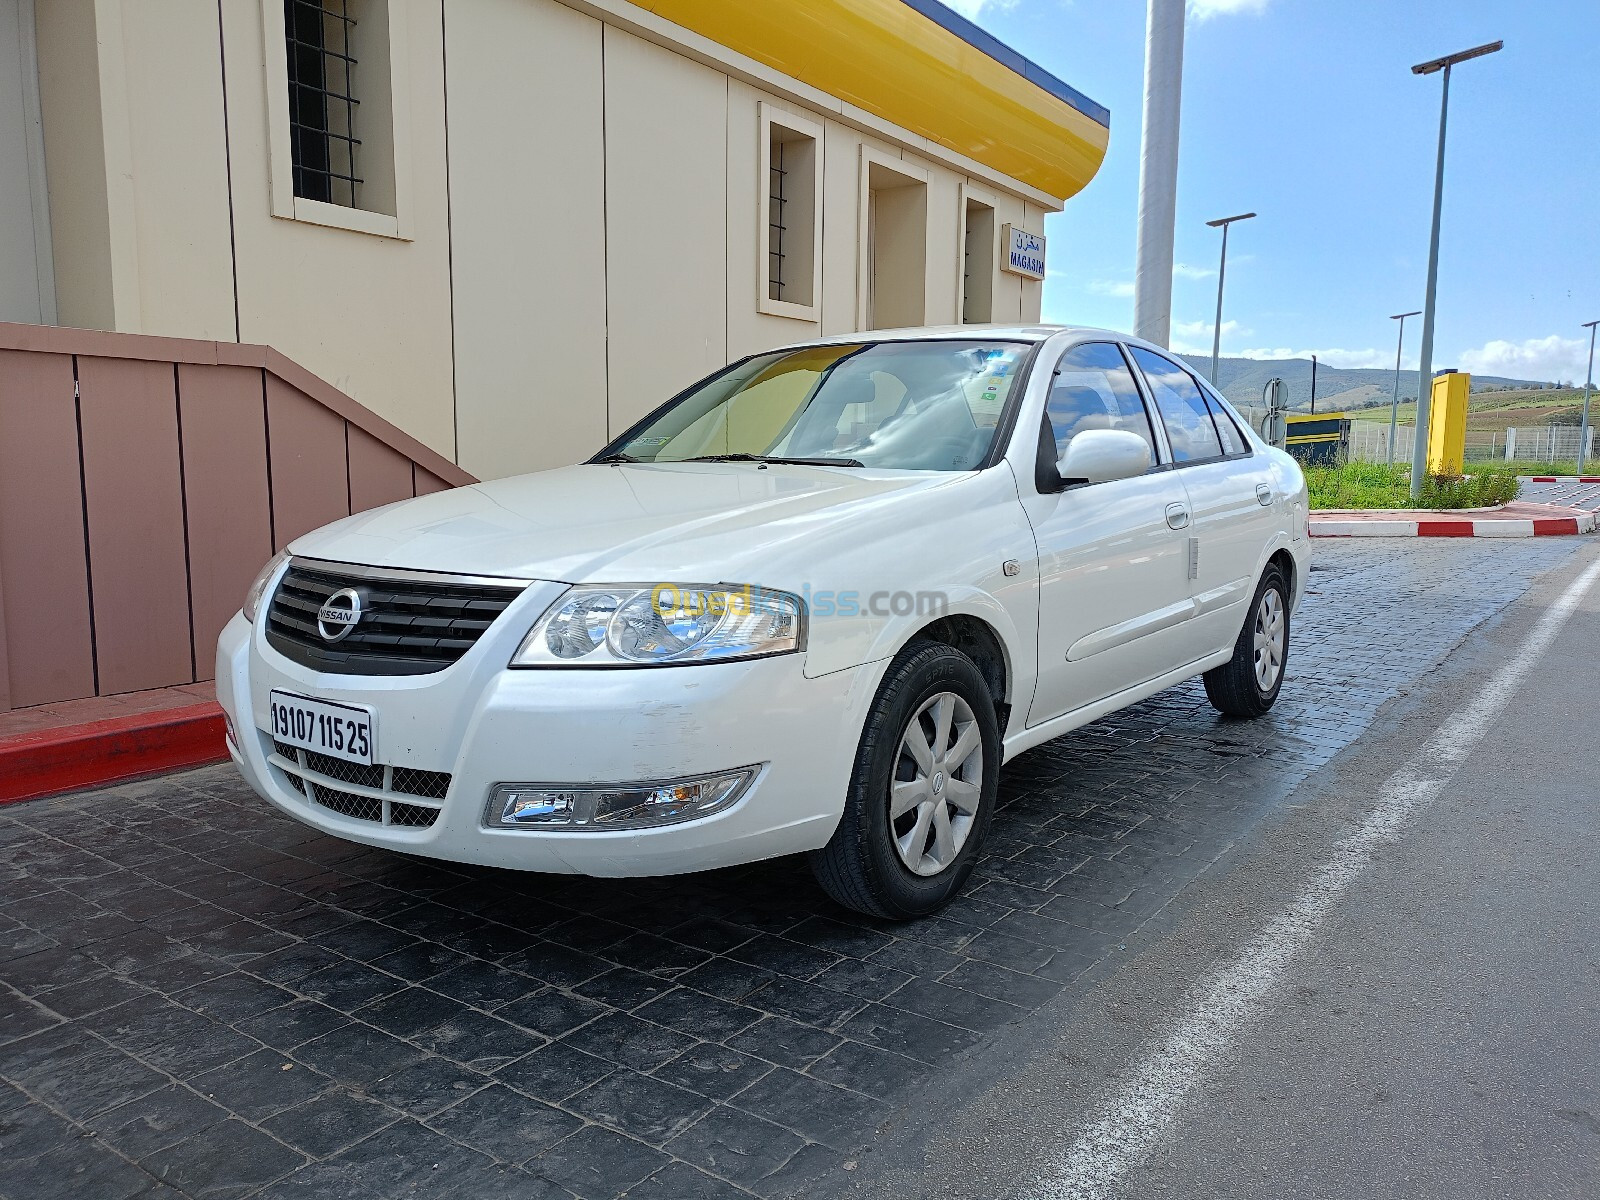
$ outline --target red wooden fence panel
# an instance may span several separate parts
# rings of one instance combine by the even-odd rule
[[[250,580],[271,555],[299,535],[355,511],[472,481],[461,469],[299,366],[266,347],[0,323],[0,710],[210,679],[217,634],[239,606]]]
[[[449,489],[453,485],[426,470],[419,465],[414,465],[414,493],[419,496]]]
[[[345,420],[286,383],[270,375],[266,378],[267,429],[275,542],[280,549],[300,535],[350,513],[346,451]]]
[[[174,363],[83,357],[78,358],[82,455],[98,683],[102,695],[194,683],[193,641],[187,581],[188,563]]]
[[[72,357],[67,355],[0,350],[0,587],[4,594],[4,662],[9,706],[25,707],[96,694]]]
[[[248,585],[273,553],[272,518],[267,466],[263,375],[259,369],[182,363],[178,369],[184,482],[187,513],[195,664],[199,680],[212,679],[217,636],[241,605]]]
[[[348,460],[351,512],[360,512],[413,496],[412,461],[357,427],[348,426]]]

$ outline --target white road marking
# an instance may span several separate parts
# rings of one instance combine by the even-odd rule
[[[1475,699],[1445,722],[1431,741],[1384,783],[1373,811],[1352,834],[1340,841],[1288,908],[1275,917],[1239,955],[1194,985],[1173,1031],[1109,1091],[1108,1102],[1048,1172],[1033,1195],[1040,1200],[1105,1200],[1114,1195],[1123,1174],[1146,1158],[1166,1132],[1174,1126],[1203,1075],[1218,1060],[1298,954],[1305,948],[1346,889],[1366,868],[1376,848],[1398,836],[1418,811],[1436,798],[1551,645],[1600,574],[1600,561],[1594,562],[1561,595]]]

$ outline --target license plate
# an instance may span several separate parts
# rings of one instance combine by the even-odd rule
[[[368,765],[374,762],[375,741],[374,714],[368,709],[325,701],[274,690],[269,697],[272,736],[279,741],[347,761]]]

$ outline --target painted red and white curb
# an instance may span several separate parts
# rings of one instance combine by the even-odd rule
[[[1574,484],[1600,484],[1600,475],[1585,475],[1581,476],[1523,476],[1518,478],[1526,482],[1539,483]]]
[[[1508,538],[1586,534],[1596,531],[1598,514],[1580,509],[1515,501],[1498,509],[1457,513],[1408,511],[1327,511],[1310,515],[1308,530],[1311,537],[1453,537]]]
[[[0,738],[0,804],[106,785],[225,760],[224,717],[216,703],[203,703]]]

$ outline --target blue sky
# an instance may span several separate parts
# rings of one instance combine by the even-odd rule
[[[1191,0],[1186,45],[1173,315],[1175,348],[1210,353],[1219,235],[1203,221],[1254,209],[1259,218],[1234,227],[1231,237],[1222,352],[1263,357],[1320,353],[1332,366],[1393,366],[1396,329],[1388,315],[1422,307],[1441,76],[1413,77],[1410,65],[1502,37],[1503,52],[1456,68],[1452,85],[1435,365],[1529,378],[1583,379],[1589,345],[1581,323],[1600,318],[1600,79],[1592,67],[1600,41],[1600,2],[1579,0]],[[1112,111],[1111,149],[1099,176],[1046,225],[1050,270],[1044,294],[1045,319],[1126,328],[1131,325],[1145,8],[1144,0],[953,0],[953,6]],[[1406,362],[1414,367],[1420,320],[1407,321]]]

